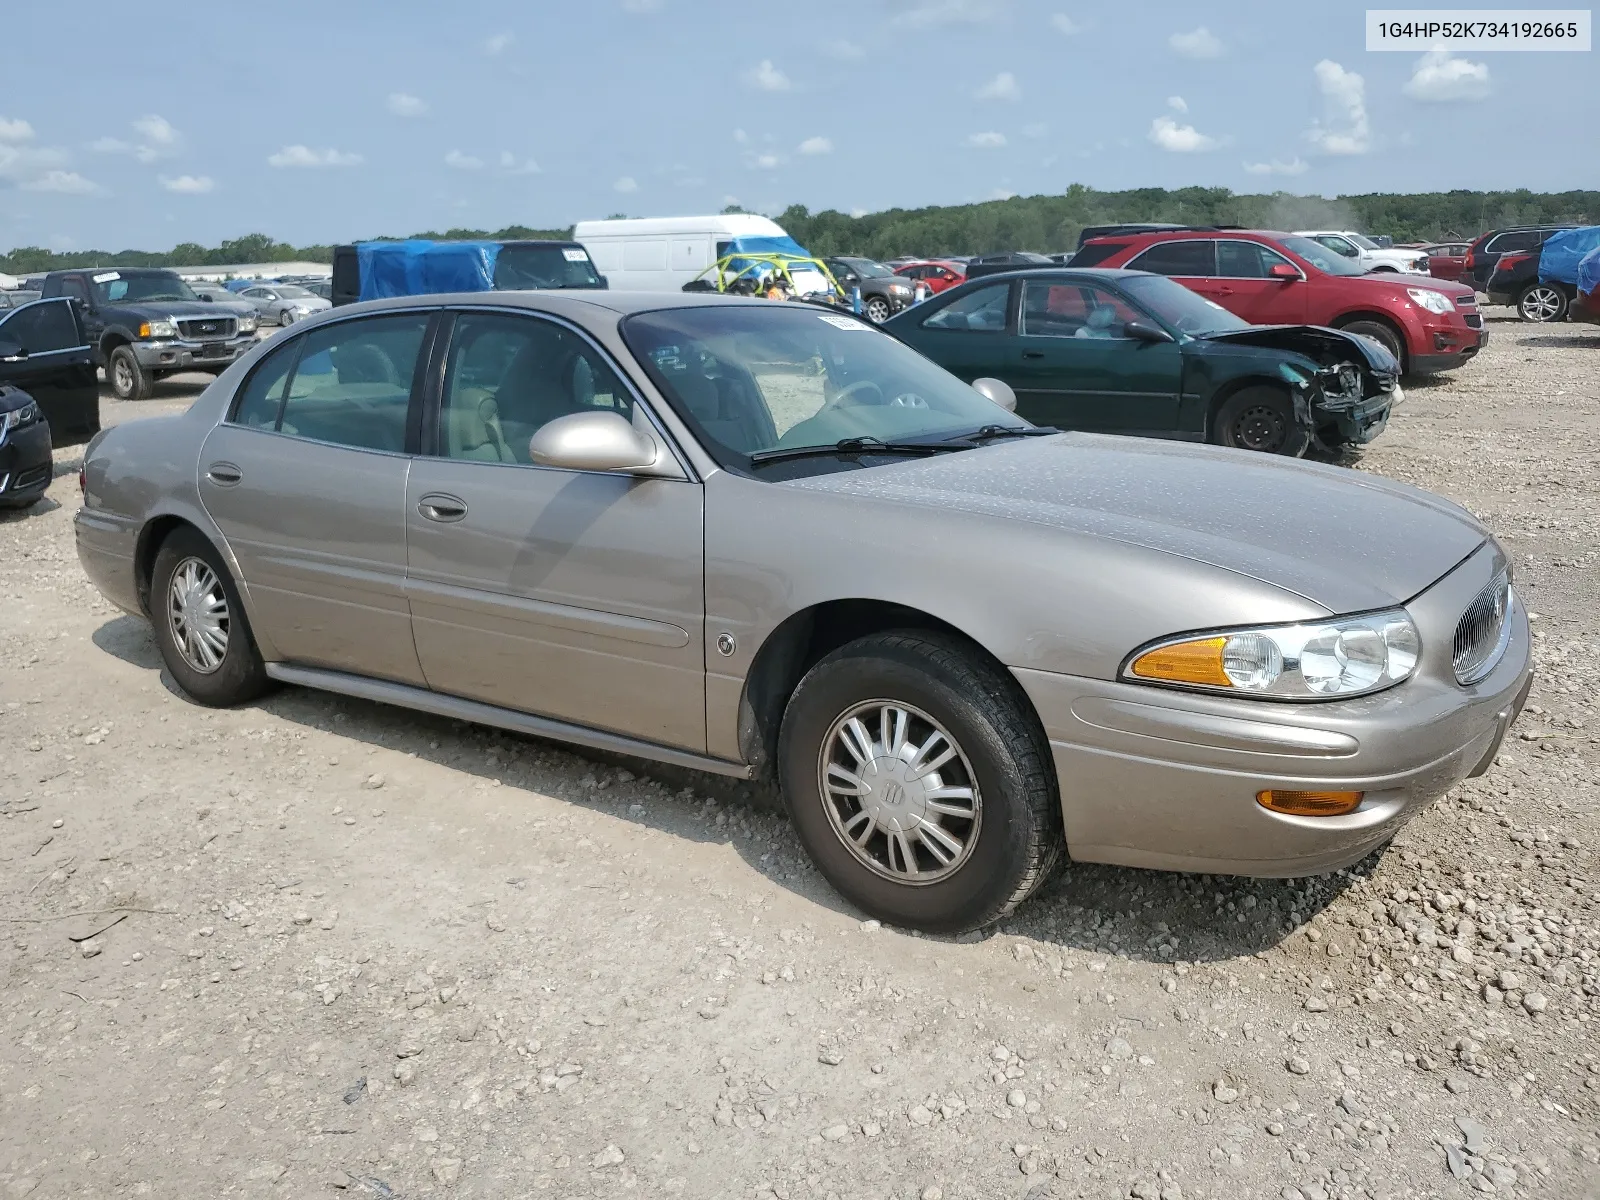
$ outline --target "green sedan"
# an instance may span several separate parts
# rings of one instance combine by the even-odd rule
[[[1299,455],[1315,442],[1325,450],[1368,442],[1383,429],[1393,404],[1400,402],[1399,364],[1383,346],[1362,336],[1320,326],[1254,326],[1165,277],[1135,270],[1026,270],[973,280],[892,317],[881,327],[968,382],[984,377],[1000,378],[1016,391],[1018,413],[1035,423],[1066,429],[1201,441],[1271,453]]]

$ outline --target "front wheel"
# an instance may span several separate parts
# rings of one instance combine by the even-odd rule
[[[1211,440],[1216,444],[1258,452],[1298,457],[1309,445],[1310,433],[1298,420],[1291,397],[1279,388],[1258,386],[1243,388],[1226,399],[1217,411],[1212,423]]]
[[[1345,332],[1365,336],[1378,342],[1386,348],[1401,366],[1403,373],[1408,366],[1402,337],[1397,331],[1388,325],[1378,321],[1366,320],[1356,320],[1338,327]]]
[[[137,401],[146,399],[150,394],[152,383],[151,377],[140,364],[131,347],[123,345],[112,350],[107,362],[108,380],[116,397],[124,401]]]
[[[1013,681],[956,640],[921,631],[899,631],[864,637],[827,655],[806,674],[788,703],[780,734],[778,770],[798,835],[820,871],[836,889],[869,915],[905,927],[946,934],[981,928],[1004,917],[1049,878],[1063,846],[1060,803],[1047,740]]]
[[[1526,288],[1521,294],[1517,303],[1519,314],[1523,320],[1540,323],[1558,321],[1565,317],[1568,305],[1568,298],[1560,288],[1548,283],[1535,283]]]
[[[227,566],[214,546],[194,528],[183,527],[168,535],[157,554],[151,578],[150,607],[156,642],[170,674],[181,690],[196,702],[213,707],[226,707],[253,701],[272,687]]]
[[[294,311],[286,308],[280,311],[279,316],[279,326],[286,327],[292,324],[295,319]]]
[[[891,314],[889,302],[881,296],[872,296],[865,301],[864,310],[866,316],[873,324],[881,324],[887,320]]]

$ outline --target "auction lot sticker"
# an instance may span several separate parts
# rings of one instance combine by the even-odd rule
[[[1432,50],[1587,52],[1591,49],[1591,10],[1400,9],[1402,10],[1366,10],[1366,50],[1375,51],[1427,52]]]

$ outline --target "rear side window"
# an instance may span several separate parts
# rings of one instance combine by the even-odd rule
[[[286,385],[304,342],[304,338],[298,338],[270,353],[251,374],[240,394],[233,417],[234,423],[254,428],[276,430]]]
[[[309,332],[283,402],[279,430],[286,434],[349,447],[400,453],[404,451],[412,381],[431,313],[419,312],[335,324]]]
[[[1095,266],[1125,249],[1128,243],[1124,242],[1087,243],[1070,258],[1070,265],[1077,267],[1090,267]]]
[[[931,315],[922,323],[925,328],[953,331],[1004,332],[1006,325],[1006,313],[1010,288],[1010,283],[1000,283],[977,289],[963,296]]]
[[[12,342],[32,357],[79,347],[83,342],[68,300],[50,299],[28,304],[9,313],[0,324],[0,340]]]
[[[1485,248],[1485,252],[1502,254],[1511,252],[1528,250],[1540,244],[1540,235],[1538,231],[1514,231],[1499,235],[1492,239]]]
[[[1215,259],[1214,242],[1206,239],[1191,239],[1161,243],[1146,250],[1127,264],[1128,268],[1173,276],[1213,276],[1215,272]]]

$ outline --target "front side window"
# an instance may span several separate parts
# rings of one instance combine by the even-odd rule
[[[1328,274],[1348,277],[1365,275],[1368,271],[1362,265],[1328,248],[1315,239],[1297,236],[1288,236],[1278,240],[1278,244],[1311,265]]]
[[[1000,283],[977,289],[946,305],[922,322],[925,328],[953,331],[1004,332],[1006,325],[1006,313],[1009,297],[1010,283]]]
[[[68,301],[52,299],[31,303],[10,312],[0,322],[0,341],[9,342],[19,347],[31,357],[79,347],[84,342]]]
[[[1187,239],[1160,243],[1142,252],[1127,264],[1128,269],[1149,271],[1157,274],[1187,277],[1209,277],[1215,274],[1215,261],[1214,242],[1203,239]]]
[[[252,388],[259,377],[263,386],[260,400],[253,401],[248,390],[240,405],[241,424],[248,404],[253,415],[266,412],[274,395],[282,396],[275,428],[284,434],[355,448],[401,453],[405,450],[408,407],[419,354],[430,317],[426,311],[337,323],[311,331],[298,342],[299,355],[287,379],[287,388],[273,382],[264,365],[251,380]]]
[[[1142,316],[1119,296],[1097,285],[1030,280],[1024,282],[1021,334],[1027,336],[1062,337],[1105,340],[1126,338],[1125,324]]]
[[[1258,243],[1239,240],[1223,240],[1216,243],[1218,277],[1263,279],[1271,277],[1271,267],[1278,265],[1293,265],[1282,255]]]
[[[940,443],[991,425],[1026,428],[1026,423],[988,401],[972,388],[888,334],[848,316],[802,303],[669,309],[630,316],[620,326],[625,341],[665,396],[719,463],[745,470],[761,468],[763,451],[834,446],[843,439]],[[840,459],[823,459],[817,469],[843,469]]]
[[[467,312],[458,317],[452,337],[440,414],[439,453],[447,458],[531,465],[530,439],[543,425],[559,417],[598,409],[612,411],[632,420],[632,397],[603,356],[575,332],[552,322],[524,316]]]

